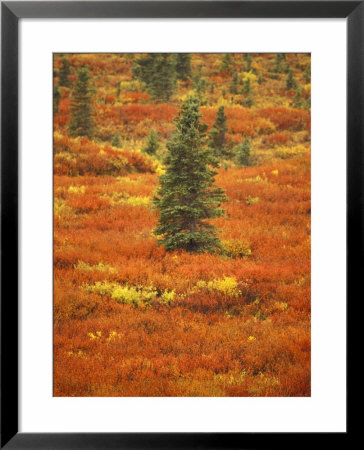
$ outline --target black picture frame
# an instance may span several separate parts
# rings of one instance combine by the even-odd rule
[[[307,444],[311,433],[285,435],[283,440],[281,433],[108,433],[36,433],[18,433],[18,341],[14,337],[18,335],[18,217],[18,100],[18,21],[22,18],[246,18],[347,18],[347,225],[347,303],[356,296],[358,282],[363,269],[362,257],[363,241],[363,195],[364,93],[364,1],[356,1],[167,1],[146,1],[104,2],[100,1],[64,2],[6,2],[1,2],[1,109],[1,313],[1,448],[18,449],[58,449],[175,448],[263,448],[278,442],[281,447]],[[345,446],[349,429],[346,433],[334,433],[336,442]],[[319,444],[323,439],[327,445],[327,434],[315,433],[315,442]]]

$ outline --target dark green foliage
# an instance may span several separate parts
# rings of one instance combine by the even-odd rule
[[[69,87],[70,85],[69,74],[70,76],[70,67],[67,58],[63,58],[62,63],[62,65],[59,72],[59,80],[58,82],[59,86]]]
[[[234,95],[235,95],[238,93],[239,79],[238,74],[236,71],[235,73],[231,80],[229,88],[229,92]]]
[[[191,55],[188,53],[178,53],[176,54],[175,55],[175,66],[177,77],[180,80],[185,81],[191,78]]]
[[[257,80],[259,85],[261,85],[263,82],[264,81],[261,73],[259,73],[258,80]]]
[[[197,96],[199,98],[200,102],[206,91],[206,80],[203,78],[198,78],[200,79],[195,78],[193,85],[195,91]]]
[[[91,78],[86,67],[83,67],[78,70],[78,77],[71,96],[71,103],[70,107],[71,111],[71,115],[69,127],[69,135],[74,136],[84,136],[91,137],[93,133],[92,102],[94,94],[94,90],[90,85]]]
[[[220,69],[221,72],[225,72],[232,73],[233,65],[233,61],[232,57],[230,53],[226,53],[222,58],[221,62]]]
[[[296,93],[295,97],[293,101],[293,105],[292,106],[297,109],[302,108],[303,104],[303,103],[301,95],[301,89],[298,85],[296,89]]]
[[[156,53],[154,54],[148,54],[145,56],[139,58],[132,70],[135,77],[145,84],[148,92],[153,100],[160,102],[167,102],[176,89],[176,78],[177,80],[175,65],[174,55],[163,53]]]
[[[155,155],[160,146],[159,147],[158,138],[157,132],[153,129],[152,129],[148,137],[146,145],[143,149],[144,152],[150,155]]]
[[[307,66],[304,74],[304,79],[306,83],[310,83],[311,81],[311,70],[310,66]]]
[[[245,137],[243,143],[237,146],[235,152],[235,160],[238,165],[243,166],[249,166],[251,162],[250,159],[251,145],[248,137]]]
[[[61,97],[61,94],[59,90],[59,86],[57,84],[54,88],[53,97],[53,109],[54,113],[58,113],[59,111],[59,105]]]
[[[212,151],[213,154],[218,158],[223,158],[228,156],[228,151],[226,141],[227,123],[227,119],[224,110],[224,106],[220,106],[217,113],[215,121],[210,131],[209,135],[208,146]]]
[[[245,64],[245,71],[248,72],[251,70],[252,58],[251,54],[250,53],[246,53],[244,56]]]
[[[116,98],[118,99],[120,98],[121,90],[121,82],[120,80],[117,84],[116,91]]]
[[[192,79],[192,86],[201,104],[204,103],[204,98],[203,98],[206,92],[206,88],[207,84],[205,79],[203,78],[202,77],[202,65],[199,65],[199,66]]]
[[[111,142],[111,145],[115,147],[120,147],[120,135],[117,133],[116,133],[113,138]]]
[[[223,211],[220,206],[222,202],[227,200],[223,190],[214,186],[214,177],[216,173],[212,168],[217,166],[217,161],[205,146],[204,126],[200,123],[199,100],[194,97],[189,97],[182,105],[179,115],[175,121],[176,129],[171,139],[167,144],[168,152],[166,160],[166,172],[160,178],[160,186],[154,199],[154,203],[160,213],[158,224],[153,234],[160,236],[159,243],[165,246],[167,251],[181,249],[191,252],[211,252],[221,248],[216,228],[208,222],[208,219],[223,216]]]
[[[251,78],[247,77],[244,83],[242,91],[243,94],[249,94],[251,91],[250,79]]]
[[[292,70],[290,69],[287,76],[286,83],[286,89],[289,90],[290,90],[296,87],[297,85],[296,81],[294,79]]]
[[[311,107],[311,97],[309,97],[309,99],[308,97],[305,103],[304,106],[305,109],[310,109]]]
[[[275,73],[282,73],[284,70],[283,66],[283,62],[285,59],[285,54],[281,53],[277,53],[275,57],[275,61],[273,69],[274,74]]]
[[[253,97],[252,92],[250,92],[247,98],[244,100],[243,105],[249,108],[250,108],[254,105],[254,101]]]

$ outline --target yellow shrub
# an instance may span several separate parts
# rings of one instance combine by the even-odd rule
[[[298,146],[290,147],[278,147],[276,151],[276,154],[279,158],[284,159],[299,157],[303,155],[307,150],[303,145],[296,145]]]
[[[175,298],[175,290],[170,291],[166,290],[162,293],[160,300],[160,303],[167,305],[169,305]]]
[[[257,177],[252,178],[248,178],[243,181],[245,181],[251,183],[267,183],[267,179],[264,177],[265,178],[260,177],[260,175],[255,176]]]
[[[252,205],[258,202],[259,202],[259,197],[255,197],[247,196],[246,199],[246,204],[248,205]]]
[[[113,192],[114,193],[108,195],[106,194],[100,196],[103,198],[107,198],[109,199],[112,206],[125,204],[133,206],[139,206],[148,207],[150,204],[150,197],[142,196],[130,196],[127,194],[123,193]]]
[[[202,280],[198,281],[194,287],[192,291],[197,291],[206,290],[211,293],[218,292],[223,294],[224,296],[237,298],[241,295],[241,291],[238,287],[238,283],[234,277],[225,277],[222,279],[217,279],[210,281],[206,282]]]
[[[95,270],[103,272],[107,271],[111,273],[116,273],[116,269],[107,264],[99,263],[98,264],[93,266],[86,263],[82,261],[78,261],[78,264],[73,267],[77,270],[84,271],[91,271]]]
[[[224,247],[227,251],[229,256],[233,257],[234,258],[238,258],[251,256],[252,252],[249,241],[245,240],[241,240],[233,239],[235,240],[230,240],[222,241],[222,243]]]
[[[68,189],[68,193],[85,194],[86,189],[85,186],[79,186],[81,187],[74,186],[70,186]]]
[[[137,307],[140,303],[140,293],[133,287],[131,287],[118,285],[113,288],[111,295],[111,298],[115,299],[117,301],[123,303],[131,304]]]

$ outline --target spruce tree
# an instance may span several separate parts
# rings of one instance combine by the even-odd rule
[[[160,178],[160,185],[153,202],[160,212],[157,228],[153,231],[155,235],[160,236],[159,243],[164,245],[167,251],[181,249],[191,252],[211,252],[221,247],[217,229],[207,220],[224,215],[220,205],[227,199],[223,190],[215,186],[214,179],[216,172],[212,169],[217,166],[217,161],[206,148],[204,132],[207,126],[200,122],[199,101],[194,97],[188,97],[182,105],[178,116],[175,122],[176,129],[171,139],[167,144],[168,154],[165,162],[167,171]]]
[[[250,159],[251,145],[248,137],[245,137],[245,138],[242,144],[238,145],[235,151],[235,160],[238,165],[243,166],[249,166],[250,164]]]
[[[251,70],[252,58],[251,54],[250,53],[246,53],[244,56],[245,63],[246,63],[245,67],[245,71],[248,72]]]
[[[53,97],[53,107],[54,113],[58,113],[59,111],[59,105],[61,97],[60,90],[59,92],[59,87],[57,84],[54,88]]]
[[[58,82],[59,86],[69,87],[70,85],[69,74],[70,76],[70,67],[67,58],[63,58],[62,61],[62,65],[59,72],[59,80]]]
[[[160,53],[156,53],[154,54],[148,54],[138,59],[133,69],[133,73],[136,78],[145,83],[147,90],[151,96],[152,99],[158,102],[167,102],[176,89],[176,74],[175,61],[172,54]]]
[[[289,90],[290,90],[296,87],[296,81],[294,79],[292,69],[290,68],[287,76],[286,83],[286,89]]]
[[[74,136],[84,136],[91,137],[93,133],[92,102],[94,91],[90,85],[91,76],[89,74],[87,67],[83,67],[78,70],[78,77],[71,96],[71,115],[69,127],[69,135]]]
[[[203,78],[202,78],[197,79],[199,80],[195,79],[194,85],[193,85],[196,95],[201,103],[203,102],[203,98],[205,94],[206,90],[206,80]]]
[[[306,83],[310,83],[311,81],[311,71],[310,66],[307,66],[304,74],[304,79]]]
[[[233,62],[232,57],[230,53],[225,53],[221,60],[220,71],[222,72],[226,72],[230,73],[232,72]]]
[[[152,129],[148,137],[146,145],[143,149],[144,152],[150,155],[155,155],[157,151],[159,148],[158,137],[157,132],[153,129]]]
[[[188,53],[178,53],[176,54],[175,55],[175,67],[178,79],[184,81],[188,80],[191,76],[191,55]]]
[[[303,103],[301,95],[301,88],[298,86],[297,85],[295,97],[293,103],[293,107],[298,109],[303,107]]]
[[[117,84],[116,89],[116,98],[118,99],[120,98],[121,88],[121,82],[120,80]]]
[[[250,108],[254,105],[254,101],[253,97],[252,92],[250,92],[247,98],[243,101],[243,105],[249,108]]]
[[[115,147],[120,147],[120,135],[117,133],[116,133],[113,138],[111,142],[111,145]]]
[[[224,106],[220,106],[217,113],[215,121],[210,131],[209,136],[208,146],[212,151],[216,158],[221,158],[228,156],[226,141],[227,123],[227,118],[224,111]]]
[[[275,64],[273,70],[274,73],[281,73],[283,70],[283,62],[285,58],[285,55],[282,53],[277,53],[275,57]]]
[[[229,92],[234,95],[235,95],[238,93],[238,89],[239,79],[238,74],[236,71],[234,75],[232,78],[231,83],[230,81]]]
[[[250,79],[251,78],[247,77],[244,83],[242,91],[243,94],[249,94],[251,91]]]

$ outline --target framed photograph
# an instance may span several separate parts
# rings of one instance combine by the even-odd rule
[[[1,446],[7,448],[227,448],[264,447],[276,439],[292,446],[299,432],[302,442],[335,434],[335,439],[347,439],[347,303],[354,294],[362,267],[363,129],[363,2],[188,1],[80,2],[13,2],[2,2],[1,231]]]

